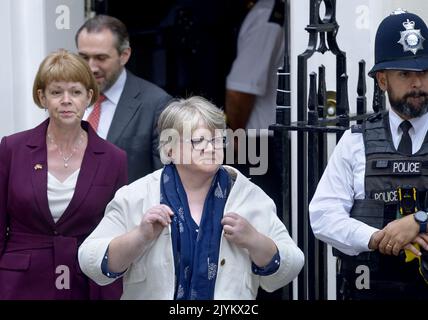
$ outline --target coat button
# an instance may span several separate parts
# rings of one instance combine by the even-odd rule
[[[57,230],[55,230],[53,231],[54,235],[58,235],[58,234]]]
[[[220,263],[221,266],[224,266],[225,262],[226,262],[224,258],[223,258]]]

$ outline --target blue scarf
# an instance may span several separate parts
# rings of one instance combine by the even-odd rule
[[[221,221],[225,205],[230,189],[230,177],[226,170],[221,166],[213,179],[212,184],[205,200],[200,226],[195,223],[191,215],[186,194],[175,165],[171,164],[164,167],[161,178],[161,203],[169,206],[174,213],[171,225],[171,232],[176,280],[174,299],[179,300],[213,300],[215,284],[217,274],[219,250],[222,231]]]

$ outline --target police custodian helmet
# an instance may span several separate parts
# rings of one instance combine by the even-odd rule
[[[375,66],[369,71],[369,76],[374,77],[376,72],[380,70],[397,70],[422,71],[428,69],[428,29],[424,21],[418,15],[407,12],[401,9],[398,9],[383,20],[379,26],[376,34],[375,43]]]

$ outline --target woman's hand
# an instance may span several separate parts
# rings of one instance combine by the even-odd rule
[[[142,238],[145,242],[149,242],[157,238],[163,229],[163,228],[168,226],[171,222],[171,217],[174,213],[168,206],[161,204],[162,205],[157,205],[149,209],[144,215],[139,226],[139,231]]]
[[[130,264],[134,262],[136,258],[143,254],[147,248],[150,242],[158,237],[164,227],[168,226],[171,222],[172,211],[167,205],[158,205],[149,209],[144,215],[139,226],[124,234],[113,239],[109,245],[109,252],[108,269],[113,272],[122,272],[129,268]]]
[[[231,212],[224,215],[224,216],[221,222],[223,226],[224,234],[225,238],[229,241],[240,247],[248,249],[251,247],[253,242],[256,241],[258,233],[257,231],[247,220],[236,213]]]
[[[224,234],[225,238],[229,241],[240,247],[247,249],[249,252],[250,258],[257,266],[262,267],[266,266],[271,260],[277,251],[277,248],[273,240],[257,231],[247,220],[236,213],[231,212],[225,214],[221,222],[223,226]]]

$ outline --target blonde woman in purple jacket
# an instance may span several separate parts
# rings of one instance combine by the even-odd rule
[[[35,128],[3,138],[0,144],[0,299],[114,299],[120,297],[122,289],[120,283],[104,288],[99,287],[81,272],[77,259],[77,248],[102,219],[106,205],[113,198],[115,191],[127,182],[126,156],[124,152],[101,138],[81,119],[86,107],[96,101],[98,94],[98,87],[86,62],[76,55],[61,50],[47,56],[40,66],[34,82],[33,97],[36,104],[47,111],[49,118]]]

